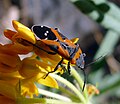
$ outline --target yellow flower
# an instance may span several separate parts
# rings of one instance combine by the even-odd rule
[[[58,88],[58,85],[55,79],[53,79],[49,74],[45,79],[44,77],[47,73],[55,69],[54,68],[54,67],[48,63],[46,63],[36,59],[37,58],[30,57],[28,58],[24,58],[26,59],[22,60],[22,66],[20,70],[19,71],[20,74],[25,78],[27,79],[25,80],[29,80],[27,82],[31,81],[32,82],[37,82],[44,85],[51,87]]]
[[[89,95],[98,94],[100,93],[98,89],[93,85],[89,84],[87,84],[87,91]]]
[[[16,31],[8,30],[9,29],[4,30],[4,35],[13,42],[11,43],[13,44],[7,44],[6,47],[7,47],[11,50],[15,49],[13,50],[16,52],[15,50],[17,50],[17,53],[20,54],[26,54],[32,51],[33,49],[32,43],[33,44],[37,43],[36,42],[36,40],[34,34],[29,28],[18,22],[14,20],[12,21],[13,27],[14,27]]]
[[[13,19],[12,24],[16,31],[8,30],[8,29],[4,31],[4,35],[9,39],[13,42],[12,43],[3,45],[0,44],[0,88],[0,98],[4,97],[5,98],[10,99],[13,101],[17,98],[22,96],[23,97],[33,97],[33,95],[38,95],[38,88],[35,83],[43,84],[43,85],[55,88],[58,88],[58,84],[54,78],[50,76],[50,74],[47,73],[54,71],[55,68],[58,63],[61,59],[62,57],[57,54],[53,55],[51,55],[47,53],[40,49],[41,48],[42,48],[48,51],[53,52],[53,51],[48,48],[45,47],[45,44],[35,38],[34,34],[29,28],[18,22],[14,20]],[[26,54],[33,51],[38,55],[32,55],[34,56],[30,57],[27,57],[22,60],[20,60],[19,54]],[[63,71],[61,67],[58,67],[58,70],[55,72],[59,72],[63,73]],[[74,39],[71,40],[75,42],[78,41],[78,38]],[[38,56],[39,56],[40,59],[38,61]],[[49,75],[47,76],[46,76],[47,74]],[[8,90],[11,89],[11,91]]]
[[[38,95],[38,90],[35,84],[36,82],[40,84],[44,84],[43,85],[55,88],[58,88],[58,84],[55,79],[53,79],[49,74],[45,79],[44,76],[48,73],[48,69],[49,71],[54,68],[50,65],[46,63],[40,61],[35,58],[37,57],[32,57],[34,56],[30,57],[29,57],[22,60],[22,66],[20,70],[18,70],[21,76],[25,78],[20,80],[21,92],[22,95],[25,96],[33,97],[34,93],[36,95]],[[16,85],[19,86],[19,84]]]
[[[36,87],[35,82],[28,78],[29,79],[24,79],[19,81],[21,82],[17,84],[17,86],[18,92],[20,90],[20,94],[25,97],[33,98],[33,95],[39,96],[37,95],[39,94],[37,86]],[[19,87],[20,85],[20,88]]]
[[[13,92],[9,92],[8,89],[10,89],[12,86],[15,91],[17,91],[14,93],[18,93],[21,92],[20,95],[24,96],[33,97],[34,93],[36,95],[38,94],[38,90],[35,84],[35,82],[51,87],[58,88],[58,85],[55,79],[48,75],[49,76],[44,79],[43,77],[47,74],[49,69],[49,71],[53,70],[53,66],[47,63],[43,62],[40,61],[35,58],[37,57],[31,57],[25,58],[22,60],[21,61],[17,53],[19,53],[19,49],[15,52],[13,47],[13,50],[9,50],[12,48],[8,48],[6,46],[8,45],[0,45],[0,76],[1,82],[0,89],[0,94],[5,96],[6,97],[12,96],[8,94]],[[5,86],[7,87],[2,87]],[[21,50],[20,52],[22,52]],[[9,85],[11,86],[8,86]]]
[[[10,51],[9,48],[5,47],[1,45],[0,46],[0,72],[8,73],[16,71],[20,69],[21,65],[21,61],[18,55],[17,54],[13,54],[11,49]]]
[[[17,99],[15,98],[19,97],[19,94],[16,90],[15,86],[9,82],[2,80],[0,80],[0,94],[7,97],[8,98],[13,99]]]
[[[13,20],[12,22],[13,26],[17,32],[15,32],[11,30],[5,30],[5,36],[8,38],[13,40],[13,41],[17,39],[15,38],[20,38],[28,41],[34,44],[36,43],[36,40],[33,32],[27,27],[17,21]],[[8,35],[7,33],[8,31]]]

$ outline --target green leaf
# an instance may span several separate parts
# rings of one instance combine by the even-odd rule
[[[110,8],[107,4],[103,3],[101,5],[100,3],[97,7],[104,13],[108,12]]]
[[[91,12],[95,9],[93,5],[95,4],[91,1],[90,2],[83,0],[78,0],[73,3],[82,11],[82,12],[87,14]]]
[[[100,84],[99,88],[101,91],[101,93],[104,93],[108,91],[112,91],[115,87],[116,88],[120,86],[120,72],[112,75],[109,75],[102,79],[101,78],[102,82]]]

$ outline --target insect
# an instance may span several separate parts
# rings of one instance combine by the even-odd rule
[[[32,30],[37,37],[42,42],[49,48],[49,50],[41,49],[43,48],[36,46],[49,54],[55,55],[53,54],[58,54],[63,57],[62,58],[61,60],[57,65],[53,71],[49,72],[48,73],[46,76],[50,73],[55,72],[57,69],[59,65],[61,65],[64,59],[68,60],[68,66],[67,64],[68,73],[70,73],[70,64],[75,64],[79,69],[80,67],[82,71],[83,69],[85,80],[84,78],[83,92],[84,90],[84,89],[86,81],[86,74],[84,69],[85,65],[85,59],[84,61],[85,53],[82,53],[82,49],[81,51],[79,44],[75,43],[74,43],[61,33],[59,32],[57,28],[54,29],[46,26],[34,25],[32,28]],[[50,50],[52,51],[49,51]]]

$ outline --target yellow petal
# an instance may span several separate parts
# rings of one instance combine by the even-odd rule
[[[80,38],[74,38],[70,40],[74,43],[77,43],[79,39]]]
[[[50,64],[43,61],[36,60],[36,66],[39,68],[40,72],[45,72],[52,71],[53,68],[54,70],[54,66]],[[56,66],[56,65],[55,64],[55,66]]]
[[[58,88],[59,87],[57,81],[49,75],[44,79],[45,78],[39,78],[40,75],[41,77],[41,73],[38,74],[38,78],[37,82],[46,86],[53,87],[54,88]]]
[[[15,100],[14,100],[2,95],[0,95],[0,104],[16,104]]]
[[[0,53],[10,54],[13,55],[15,55],[11,53],[13,52],[9,50],[8,52],[8,49],[10,48],[3,46],[5,45],[1,45],[0,43]]]
[[[20,75],[17,70],[16,72],[8,73],[1,73],[0,71],[0,79],[6,81],[6,83],[9,83],[15,86],[16,86],[16,85],[19,81],[19,80],[24,78],[21,76]]]
[[[30,29],[24,25],[19,22],[15,20],[12,21],[13,27],[16,29],[14,30],[18,30],[18,28],[22,28],[26,29],[30,31]]]
[[[26,58],[22,60],[22,66],[20,70],[19,71],[19,72],[23,77],[28,78],[32,77],[39,73],[43,73],[44,74],[49,72],[53,70],[55,68],[53,66],[47,63],[40,61],[35,58],[35,60],[32,56],[32,58],[30,57],[28,58]]]
[[[8,54],[6,54],[0,53],[0,62],[1,62],[6,65],[12,67],[17,67],[15,66],[21,62],[19,56],[15,55],[12,55],[12,56]]]
[[[18,71],[14,71],[16,72],[8,73],[1,73],[0,71],[0,79],[4,80],[6,78],[7,79],[8,78],[12,79],[10,78],[18,78],[18,79],[22,78],[19,73]]]
[[[22,44],[18,43],[14,43],[12,44],[8,44],[4,45],[4,53],[6,50],[7,53],[14,54],[27,54],[33,50],[33,46],[29,45],[26,45],[26,46]],[[9,52],[8,50],[9,48]]]
[[[21,95],[26,96],[32,98],[33,98],[33,95],[38,95],[38,90],[36,86],[33,82],[28,79],[24,79],[26,80],[21,81]]]
[[[13,37],[17,32],[10,30],[6,29],[5,31],[4,29],[4,33],[5,37],[6,37],[11,40],[14,41],[12,39]]]
[[[7,73],[15,72],[15,71],[19,70],[19,67],[15,66],[17,67],[11,67],[1,64],[0,65],[0,72]]]
[[[98,94],[100,93],[98,89],[93,85],[89,84],[87,84],[87,91],[89,95]]]
[[[14,55],[12,55],[0,53],[0,72],[6,72],[4,73],[14,72],[20,69],[21,65],[21,61],[19,57],[20,56]]]
[[[17,30],[20,38],[21,38],[28,41],[29,42],[33,43],[34,45],[36,42],[36,40],[33,32],[30,30],[22,28],[18,28]]]
[[[40,71],[39,67],[35,64],[38,64],[36,63],[37,59],[26,58],[22,60],[22,66],[20,70],[19,71],[19,72],[23,77],[28,78],[29,78],[38,74]]]
[[[16,90],[15,86],[14,86],[9,83],[8,83],[5,81],[0,80],[0,94],[5,96],[9,98],[14,100],[15,99],[20,95],[16,92]]]

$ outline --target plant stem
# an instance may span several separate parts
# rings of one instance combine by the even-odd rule
[[[82,79],[76,70],[72,67],[71,68],[71,73],[73,76],[77,81],[81,89],[83,88],[83,83],[84,83]],[[86,99],[87,101],[88,96],[86,88],[85,88],[83,92],[84,96]]]
[[[34,104],[35,103],[46,104],[46,99],[44,98],[24,98],[20,97],[22,98],[17,98],[16,100],[16,104]]]
[[[62,86],[59,86],[59,90],[62,92],[64,92],[64,94],[68,96],[72,101],[76,102],[80,102],[80,98],[79,100],[78,95],[77,97],[74,93]]]
[[[69,104],[67,103],[72,104],[84,104],[82,103],[69,102],[61,101],[53,99],[46,99],[46,104]]]
[[[74,92],[79,98],[83,104],[86,104],[86,101],[83,95],[82,96],[82,92],[81,94],[78,89],[71,83],[65,79],[59,76],[52,73],[50,75],[56,79],[57,80],[61,82],[71,89],[73,92],[74,90]]]
[[[43,95],[54,98],[64,101],[70,102],[72,101],[68,98],[64,96],[50,92],[51,91],[48,91],[38,88],[39,93],[42,95]]]

